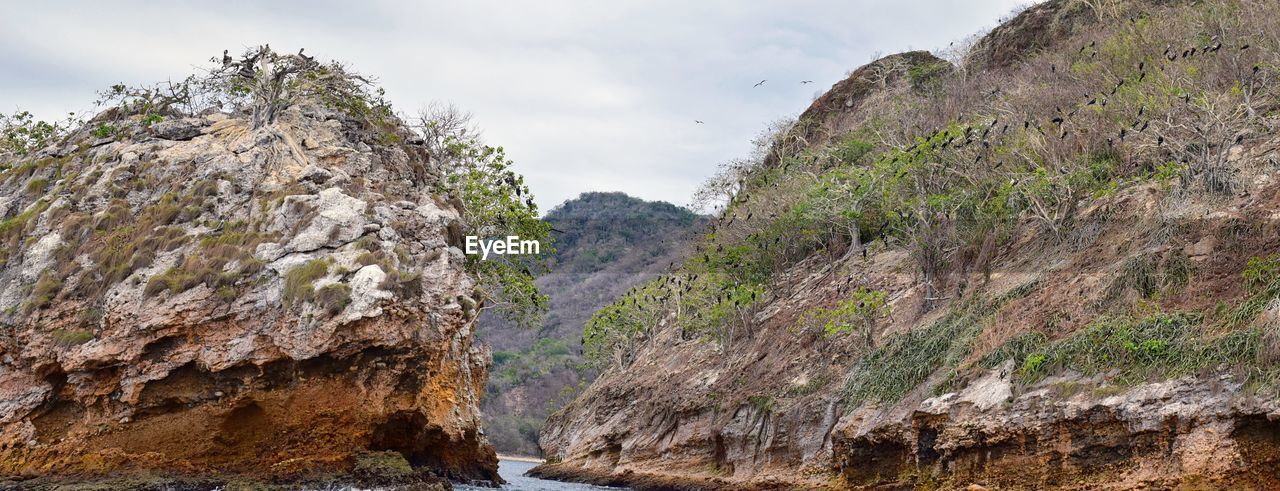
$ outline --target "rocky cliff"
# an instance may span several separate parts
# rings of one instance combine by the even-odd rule
[[[489,353],[472,344],[474,321],[473,281],[463,269],[462,251],[450,244],[450,231],[459,229],[459,204],[442,197],[432,161],[414,135],[364,91],[333,91],[362,79],[305,57],[260,51],[222,63],[233,87],[201,107],[191,94],[217,80],[189,81],[174,91],[115,89],[118,102],[57,144],[8,161],[0,178],[0,311],[0,473],[36,486],[66,476],[173,476],[216,487],[226,475],[269,481],[332,479],[379,483],[438,483],[440,478],[496,482],[496,459],[479,426],[478,402],[485,384]],[[260,92],[283,80],[273,101]],[[311,92],[300,88],[311,79],[324,83]]]
[[[739,178],[745,185],[686,265],[597,315],[607,369],[580,397],[549,419],[540,439],[551,463],[536,470],[542,476],[657,489],[960,489],[1126,489],[1139,488],[1270,489],[1280,485],[1280,400],[1276,396],[1280,357],[1280,156],[1271,116],[1278,103],[1273,65],[1280,47],[1255,35],[1275,31],[1274,6],[1243,2],[1114,2],[1092,10],[1082,2],[1050,1],[1029,9],[984,37],[959,67],[922,53],[897,54],[853,72],[774,141],[770,156]]]

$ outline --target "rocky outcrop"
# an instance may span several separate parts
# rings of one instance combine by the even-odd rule
[[[1071,39],[1073,33],[1093,23],[1102,13],[1090,9],[1085,2],[1075,2],[1064,0],[1050,0],[1029,7],[976,40],[963,61],[967,70],[978,71],[1003,69],[1014,65],[1055,46],[1064,40]],[[1122,4],[1117,2],[1106,7],[1119,9]]]
[[[897,482],[921,485],[942,475],[952,482],[967,482],[1016,488],[1065,487],[1087,483],[1119,489],[1145,487],[1160,488],[1194,484],[1211,488],[1263,489],[1275,484],[1274,465],[1279,455],[1274,447],[1280,434],[1280,407],[1275,400],[1258,397],[1229,378],[1188,378],[1140,385],[1116,394],[1084,389],[1072,394],[1071,387],[1096,387],[1098,381],[1070,377],[1057,379],[1013,397],[1009,366],[989,373],[983,383],[974,383],[961,392],[930,398],[911,411],[863,409],[846,416],[833,436],[834,465],[846,483],[869,486]]]
[[[797,154],[807,148],[824,144],[853,130],[875,116],[873,112],[869,113],[865,108],[895,92],[923,90],[929,84],[951,72],[954,68],[950,63],[926,51],[911,51],[886,56],[858,68],[817,98],[798,116],[796,121],[772,146],[764,162],[764,166],[775,166],[785,157]]]
[[[1244,4],[1134,1],[1103,4],[1102,24],[1078,2],[1049,2],[1028,9],[981,40],[960,70],[926,54],[903,53],[861,68],[812,105],[749,174],[692,261],[657,285],[615,310],[620,326],[640,331],[606,371],[574,401],[549,418],[539,440],[550,462],[535,473],[554,478],[660,489],[1275,489],[1280,486],[1276,392],[1280,325],[1280,152],[1269,126],[1238,118],[1210,157],[1178,153],[1199,146],[1152,127],[1204,121],[1199,114],[1175,112],[1156,120],[1148,98],[1116,110],[1122,86],[1145,95],[1167,90],[1150,78],[1229,65],[1235,58],[1194,58],[1204,45],[1175,50],[1204,17]],[[1080,174],[1107,175],[1096,192],[1064,193],[1047,217],[1022,209],[992,228],[972,227],[959,236],[938,232],[978,218],[984,205],[1019,207],[1038,177],[1072,175],[1079,161],[1100,165]],[[786,244],[849,222],[828,218],[812,229],[793,210],[809,213],[829,202],[796,196],[805,193],[840,202],[839,211],[927,225],[893,234],[874,233],[865,227],[807,249]],[[1256,53],[1257,39],[1243,36],[1208,45],[1209,53]],[[1200,94],[1240,93],[1229,70],[1222,82],[1194,81]],[[697,302],[703,300],[741,316],[717,325]],[[736,293],[760,270],[768,271],[759,298]],[[1074,120],[1106,103],[1118,122]],[[961,183],[991,177],[980,188],[933,186],[950,173]],[[881,195],[919,198],[911,208],[884,207]],[[1148,170],[1162,165],[1215,170],[1182,171],[1157,178]],[[1086,78],[1100,66],[1110,66],[1123,80]],[[1039,157],[1005,159],[1005,151],[1056,157],[1058,168]],[[1271,19],[1267,9],[1218,19]],[[919,188],[893,187],[894,180],[915,181]],[[1275,92],[1267,92],[1264,107],[1274,109]],[[909,216],[942,211],[935,220]],[[1229,176],[1215,188],[1214,172]],[[1197,108],[1185,94],[1180,107]],[[646,315],[637,329],[633,311]]]
[[[457,480],[497,481],[496,459],[479,426],[478,401],[486,380],[489,353],[473,344],[473,280],[464,272],[462,252],[446,243],[447,228],[457,228],[460,210],[437,194],[438,181],[423,147],[405,143],[413,136],[393,119],[375,125],[319,98],[290,106],[271,124],[254,129],[247,114],[207,110],[197,115],[104,113],[62,144],[17,161],[0,175],[0,238],[5,242],[0,278],[0,476],[96,475],[134,470],[185,475],[243,474],[272,480],[357,471],[366,452],[394,451],[417,470]]]

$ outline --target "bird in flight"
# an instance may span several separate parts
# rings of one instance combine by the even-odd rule
[[[698,124],[706,124],[703,121],[699,120],[695,120],[695,123]]]
[[[805,84],[813,83],[813,81],[811,80],[803,80],[800,82],[802,85]]]
[[[761,80],[760,82],[756,83],[752,88],[761,86],[768,80]]]

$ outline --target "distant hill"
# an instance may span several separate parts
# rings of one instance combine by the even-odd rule
[[[538,329],[522,329],[496,315],[482,314],[477,337],[493,348],[493,364],[482,408],[486,432],[499,453],[538,455],[537,435],[547,415],[561,403],[572,398],[581,383],[590,381],[594,374],[579,374],[582,325],[594,311],[613,301],[630,287],[657,276],[672,263],[680,264],[689,238],[694,237],[706,219],[689,210],[669,203],[645,201],[619,192],[587,192],[552,209],[544,217],[556,230],[556,253],[549,262],[550,270],[537,279],[538,287],[550,296],[550,307]]]

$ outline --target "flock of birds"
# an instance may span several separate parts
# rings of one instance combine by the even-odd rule
[[[978,164],[988,157],[994,138],[1004,135],[1019,123],[992,118],[989,122],[965,125],[963,130],[937,129],[895,155],[890,163],[905,159],[913,159],[928,151],[964,148],[976,144],[982,146],[972,162]],[[1149,68],[1146,61],[1137,63],[1129,76],[1121,78],[1105,89],[1085,94],[1076,107],[1064,111],[1062,107],[1055,107],[1052,115],[1041,120],[1025,119],[1019,122],[1023,131],[1034,131],[1047,138],[1066,139],[1071,133],[1067,128],[1082,109],[1094,106],[1105,107],[1121,88],[1128,84],[1139,84],[1147,80]],[[656,283],[632,287],[622,297],[622,305],[640,306],[640,302],[655,303],[665,309],[669,303],[693,291],[700,274],[688,272],[673,274],[677,265],[673,262],[668,265],[668,273],[660,276]],[[1225,46],[1217,35],[1206,44],[1177,49],[1170,45],[1163,51],[1163,59],[1170,63],[1218,54]],[[719,228],[731,226],[740,216],[749,221],[756,215],[747,204],[750,200],[745,179],[738,182],[739,191],[728,205],[746,204],[726,216],[722,215],[710,226],[709,234],[714,234]],[[1131,118],[1132,122],[1105,140],[1109,146],[1150,129],[1151,125],[1146,106],[1142,104]],[[721,287],[715,298],[714,306],[729,304],[738,307],[754,303],[760,295],[753,290],[749,296],[738,291],[739,285],[728,284]],[[1076,55],[1093,59],[1099,55],[1097,41],[1081,46]],[[709,265],[713,261],[706,244],[699,244],[695,249],[694,257]],[[595,321],[617,322],[622,314],[616,308]],[[759,245],[763,249],[788,246],[778,236],[772,240]],[[885,223],[872,236],[879,240],[885,241]],[[1251,44],[1243,43],[1231,49],[1242,52],[1251,49]],[[741,265],[729,258],[722,258],[726,266],[736,267]],[[1191,95],[1180,94],[1182,104],[1191,104]],[[849,276],[840,290],[850,287],[855,277]],[[1256,77],[1262,68],[1254,64],[1250,77]],[[703,310],[695,309],[692,315],[696,319],[703,317]],[[1166,144],[1164,136],[1157,136],[1156,147]],[[747,240],[754,241],[759,238],[758,233],[747,235]],[[1241,134],[1234,138],[1238,145],[1245,137]],[[725,251],[721,243],[715,249],[718,254]],[[761,186],[771,185],[766,174]],[[762,87],[768,80],[762,80],[752,87]],[[1050,72],[1057,73],[1057,65],[1050,65]],[[1005,162],[995,162],[994,168],[1000,168]],[[868,251],[864,246],[861,251],[865,259]],[[770,212],[769,218],[777,218],[777,212]],[[1054,129],[1053,135],[1045,131],[1046,127]],[[964,116],[960,116],[953,122],[959,124]],[[785,214],[789,207],[783,206],[780,210]],[[813,83],[805,79],[802,84]],[[772,186],[777,187],[776,179]]]
[[[229,50],[224,49],[220,61],[224,68],[235,68],[237,75],[243,78],[250,79],[255,78],[257,66],[260,61],[264,60],[263,56],[269,53],[273,54],[268,43],[258,49],[246,54],[242,56],[241,60],[237,61],[229,54]],[[305,48],[300,48],[298,52],[295,56],[305,64],[303,65],[312,66],[318,65],[314,57],[304,54]]]

